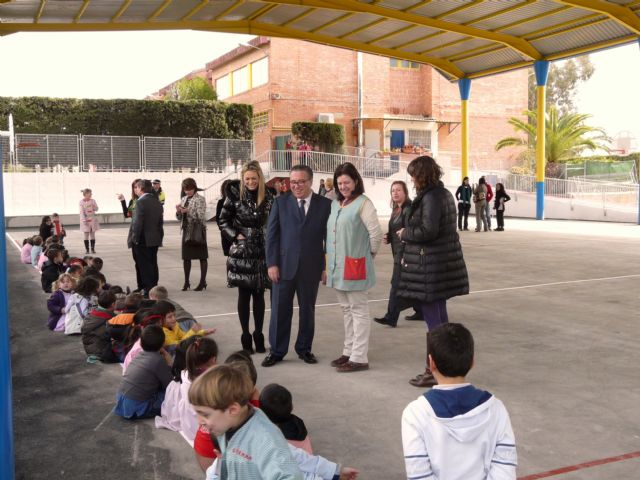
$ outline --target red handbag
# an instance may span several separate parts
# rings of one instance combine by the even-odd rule
[[[366,280],[366,257],[356,258],[345,256],[344,275],[344,280]]]

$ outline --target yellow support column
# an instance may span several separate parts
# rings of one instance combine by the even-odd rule
[[[470,95],[471,79],[467,78],[461,78],[458,82],[461,99],[461,179],[468,176],[469,168],[469,121],[468,102]]]
[[[546,163],[545,154],[546,144],[545,140],[546,132],[545,128],[546,112],[546,87],[549,65],[549,61],[535,61],[534,68],[537,85],[536,89],[537,103],[537,110],[536,151],[536,218],[539,220],[544,220],[544,211],[545,173]]]

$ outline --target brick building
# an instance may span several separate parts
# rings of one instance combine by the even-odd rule
[[[362,53],[362,110],[359,116],[358,99],[358,71],[357,52],[296,40],[256,36],[247,46],[240,46],[206,65],[206,77],[217,91],[220,101],[253,104],[256,153],[271,149],[283,149],[290,132],[291,123],[297,121],[317,121],[321,117],[344,126],[347,146],[358,146],[358,123],[362,121],[364,146],[372,150],[390,150],[409,145],[421,146],[435,155],[441,163],[458,165],[460,161],[460,102],[458,86],[449,82],[430,66]],[[470,163],[472,167],[497,168],[510,166],[512,151],[495,152],[494,147],[498,140],[514,133],[507,121],[510,116],[520,116],[527,107],[527,71],[521,70],[472,81],[470,104]]]

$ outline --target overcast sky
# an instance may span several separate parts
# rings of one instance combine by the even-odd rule
[[[249,40],[252,36],[188,31],[160,31],[156,32],[80,33],[20,33],[0,38],[0,57],[3,63],[0,78],[0,96],[40,96],[94,98],[143,98],[191,71],[202,68],[205,63]],[[593,114],[591,125],[604,127],[611,137],[625,130],[631,131],[640,144],[640,124],[637,119],[640,108],[640,98],[636,84],[640,76],[640,50],[637,43],[597,53],[590,56],[597,69],[592,79],[581,87],[577,100],[581,112]]]

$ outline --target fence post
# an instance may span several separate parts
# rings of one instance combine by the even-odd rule
[[[46,151],[47,167],[48,171],[50,168],[50,164],[49,157],[50,153],[49,146],[49,135],[47,135],[45,136],[46,142]]]
[[[114,169],[114,165],[113,148],[113,136],[110,136],[110,150],[111,166],[111,170],[113,173]]]

